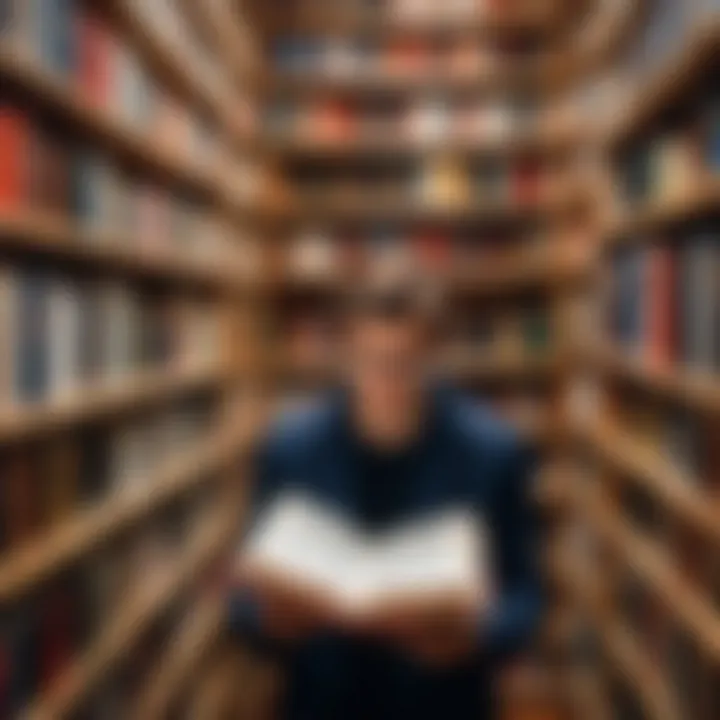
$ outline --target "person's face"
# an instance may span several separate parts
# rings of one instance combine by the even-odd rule
[[[387,320],[370,318],[357,321],[350,334],[348,352],[348,366],[352,387],[366,423],[370,423],[372,434],[391,442],[396,436],[403,434],[416,419],[411,416],[417,413],[423,386],[429,370],[430,359],[427,335],[420,322],[411,320]]]

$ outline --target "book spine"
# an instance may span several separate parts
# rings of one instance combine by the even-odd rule
[[[0,156],[3,160],[0,164],[0,214],[18,210],[26,204],[29,192],[29,122],[24,112],[12,106],[0,101]]]
[[[77,387],[81,378],[80,326],[81,316],[80,302],[76,284],[63,278],[55,278],[50,285],[49,294],[49,320],[48,324],[49,336],[48,346],[49,354],[48,373],[50,394],[57,397],[72,393]]]
[[[14,345],[18,336],[17,319],[17,288],[16,275],[10,267],[0,265],[0,407],[5,407],[14,403],[17,398],[14,385],[16,375]]]
[[[47,278],[38,272],[27,271],[20,274],[18,278],[18,315],[16,324],[18,335],[13,345],[17,352],[14,364],[16,371],[16,391],[22,401],[36,401],[45,398],[48,388],[48,285]]]

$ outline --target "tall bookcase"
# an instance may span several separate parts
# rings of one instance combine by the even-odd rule
[[[228,559],[241,522],[244,479],[242,465],[264,414],[256,377],[263,360],[249,310],[257,307],[258,267],[249,262],[258,251],[257,218],[263,214],[261,197],[249,197],[245,154],[255,105],[251,81],[258,59],[248,34],[242,44],[233,6],[224,0],[185,3],[120,0],[8,0],[0,13],[0,662],[0,716],[161,718],[181,704],[206,718],[198,683],[186,683],[211,651],[221,626]]]
[[[601,382],[601,406],[596,422],[574,428],[583,468],[566,487],[577,519],[586,526],[584,553],[557,553],[561,585],[578,601],[590,623],[584,646],[599,649],[606,662],[599,675],[608,710],[601,717],[710,720],[720,715],[720,608],[718,604],[718,475],[720,335],[720,242],[718,232],[718,55],[720,32],[717,16],[711,16],[686,38],[684,48],[642,86],[609,135],[606,146],[609,169],[610,206],[603,208],[602,251],[599,306],[603,333],[601,344],[591,348],[591,363]]]

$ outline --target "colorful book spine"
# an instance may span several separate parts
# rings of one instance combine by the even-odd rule
[[[3,160],[0,164],[0,213],[16,211],[24,206],[28,200],[30,180],[29,149],[30,145],[29,120],[25,113],[15,107],[0,101],[0,156]]]
[[[718,256],[720,252],[720,236],[712,232],[706,232],[688,239],[681,247],[679,260],[682,286],[680,298],[681,340],[681,359],[689,366],[708,371],[712,371],[716,368],[718,332],[718,324],[720,320],[717,285],[718,277]]]
[[[89,8],[81,7],[77,20],[77,28],[76,32],[78,44],[77,54],[78,58],[77,70],[79,86],[85,99],[95,106],[103,109],[109,106],[111,87],[111,54],[113,50],[113,39],[111,31],[101,16]]]
[[[0,265],[0,408],[9,406],[15,402],[17,398],[15,383],[16,377],[16,358],[14,350],[14,344],[18,336],[18,320],[17,295],[18,287],[16,274],[10,267]]]
[[[47,396],[49,381],[48,322],[48,277],[37,271],[22,271],[18,277],[17,327],[19,332],[13,346],[16,350],[14,362],[16,373],[15,389],[21,401],[38,401]]]

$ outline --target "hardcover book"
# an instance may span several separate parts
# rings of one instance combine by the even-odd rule
[[[294,592],[305,601],[318,602],[348,621],[382,612],[385,608],[432,607],[459,610],[478,607],[488,600],[491,592],[485,532],[483,528],[470,513],[461,509],[448,509],[435,515],[409,519],[381,533],[370,534],[357,527],[341,513],[298,491],[281,494],[261,515],[250,535],[242,557],[242,568],[251,582],[279,585]]]

